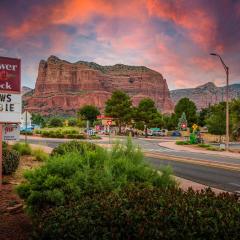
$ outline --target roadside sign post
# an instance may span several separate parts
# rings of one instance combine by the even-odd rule
[[[27,111],[25,111],[25,144],[27,144]]]
[[[107,122],[109,135],[109,145],[111,141],[110,140],[111,130],[110,132],[110,127],[112,123],[112,120],[108,120]]]
[[[0,57],[0,190],[2,189],[3,169],[2,170],[3,158],[3,154],[2,143],[4,134],[3,131],[3,124],[7,123],[16,124],[20,123],[21,113],[21,60],[19,59],[4,57]]]
[[[0,191],[2,187],[2,165],[3,161],[2,150],[2,125],[0,122],[0,140],[1,138],[0,143]]]

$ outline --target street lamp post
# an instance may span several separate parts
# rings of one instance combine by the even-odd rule
[[[210,55],[214,56],[219,57],[220,60],[223,66],[226,73],[226,151],[229,151],[229,68],[224,62],[220,55],[215,53],[210,53]]]

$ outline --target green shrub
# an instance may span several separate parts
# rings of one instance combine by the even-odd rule
[[[41,134],[43,132],[39,129],[37,129],[33,131],[35,132],[33,133],[37,134]]]
[[[50,131],[42,130],[41,133],[42,137],[49,137],[50,133]]]
[[[2,156],[3,158],[2,166],[3,168],[3,174],[8,175],[16,171],[17,168],[19,164],[20,156],[19,152],[18,152],[14,150],[10,150],[6,148],[3,148]]]
[[[69,139],[86,139],[85,135],[81,134],[68,134],[65,136]]]
[[[50,131],[49,133],[49,137],[54,138],[64,138],[64,135],[61,131],[57,130],[58,131]]]
[[[69,126],[77,126],[77,119],[75,118],[71,118],[67,120],[69,121],[68,122]]]
[[[101,137],[97,135],[93,135],[89,137],[91,138],[89,139],[97,140],[101,139]]]
[[[19,132],[21,133],[19,134],[22,134],[32,136],[33,134],[33,132],[23,130]]]
[[[36,149],[32,150],[32,154],[36,159],[38,161],[46,161],[48,159],[49,155],[50,154],[45,153],[42,149],[38,148],[40,149]]]
[[[79,134],[79,131],[75,129],[63,129],[62,132],[64,135],[69,134]]]
[[[98,147],[94,144],[86,142],[71,141],[69,142],[68,142],[61,144],[55,148],[53,150],[51,155],[63,155],[67,153],[76,152],[80,152],[78,153],[82,154],[86,151],[90,150],[91,151],[95,151]]]
[[[176,144],[179,145],[190,145],[190,142],[188,141],[176,141]]]
[[[199,147],[206,148],[210,147],[212,145],[206,144],[198,144]]]
[[[224,149],[220,149],[219,147],[210,146],[206,148],[207,150],[214,151],[224,151]]]
[[[42,138],[43,137],[58,138],[64,138],[64,134],[59,130],[45,130],[41,131]]]
[[[7,143],[3,141],[2,144],[2,149],[4,149],[8,148],[8,144]]]
[[[32,171],[26,172],[25,177],[27,181],[18,187],[18,192],[21,197],[26,200],[28,210],[32,213],[36,214],[41,210],[46,208],[71,203],[69,202],[80,200],[82,196],[107,191],[118,191],[129,183],[143,183],[160,187],[165,188],[175,185],[175,181],[171,178],[171,171],[167,168],[162,170],[162,175],[144,163],[143,156],[140,150],[135,148],[130,142],[125,146],[116,147],[110,152],[91,143],[74,142],[64,143],[54,150],[53,155],[43,166]]]
[[[164,189],[142,185],[135,186],[131,185],[121,190],[119,193],[103,193],[82,197],[81,201],[71,203],[71,204],[46,210],[44,212],[38,220],[37,228],[39,235],[39,239],[59,240],[66,239],[102,239],[106,240],[114,239],[118,240],[127,239],[161,239],[165,240],[170,239],[177,239],[181,240],[190,239],[222,240],[227,239],[235,240],[239,239],[240,231],[240,203],[237,197],[228,193],[224,193],[217,195],[209,189],[204,190],[200,192],[194,192],[191,188],[186,192],[176,188],[168,188]]]
[[[13,149],[17,151],[21,156],[24,155],[31,155],[31,148],[29,144],[23,143],[17,143],[13,145],[12,148]]]
[[[62,127],[63,126],[63,122],[62,119],[55,117],[50,119],[48,124],[50,128],[51,127]]]

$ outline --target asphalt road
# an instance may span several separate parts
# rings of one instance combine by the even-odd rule
[[[226,170],[204,166],[179,162],[171,160],[164,160],[147,157],[146,160],[149,164],[156,168],[160,168],[168,165],[172,167],[173,171],[176,176],[190,180],[196,182],[212,187],[232,192],[240,191],[240,179],[239,172]]]
[[[203,184],[208,186],[217,188],[228,191],[235,192],[240,192],[240,172],[227,170],[213,167],[205,166],[198,165],[184,162],[185,163],[172,160],[168,160],[166,156],[166,159],[159,159],[148,157],[145,158],[147,162],[156,168],[167,165],[171,166],[175,175],[189,180]],[[163,153],[166,155],[179,157],[190,157],[193,159],[203,159],[207,160],[224,162],[239,163],[240,160],[236,159],[206,154],[193,153],[182,151],[177,151],[166,148],[160,147],[158,144],[160,139],[150,140],[146,140],[143,138],[133,138],[134,143],[138,145],[145,151],[156,153]],[[46,145],[53,148],[66,140],[61,140],[49,139],[45,138],[40,140],[30,139],[28,141],[29,143]],[[121,141],[126,139],[123,138],[118,138]],[[109,143],[107,141],[100,143]],[[92,142],[97,142],[97,140]]]

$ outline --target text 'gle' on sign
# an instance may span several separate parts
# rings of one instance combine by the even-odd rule
[[[10,122],[15,123],[20,122],[21,110],[21,95],[19,94],[10,94],[0,93],[0,122]]]

